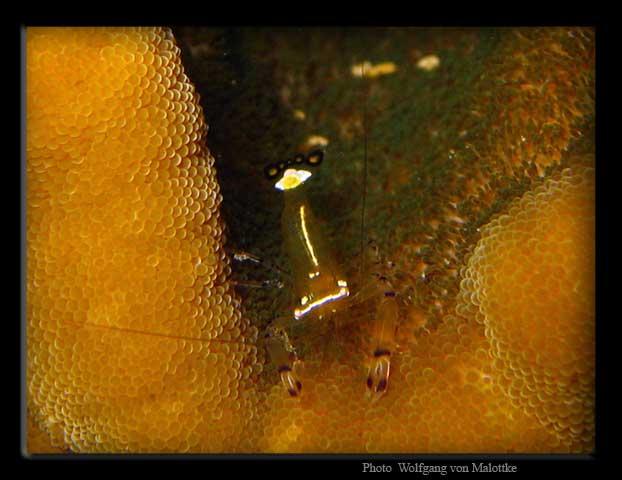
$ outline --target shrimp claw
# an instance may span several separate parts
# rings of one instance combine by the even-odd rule
[[[370,391],[380,396],[384,394],[387,391],[390,372],[390,358],[391,354],[389,350],[379,349],[374,352],[374,356],[370,366],[367,381],[367,386]]]
[[[284,365],[279,368],[279,373],[283,384],[286,388],[290,396],[294,397],[298,396],[301,392],[302,388],[302,384],[295,376],[292,368]]]
[[[270,356],[277,369],[282,382],[291,397],[296,397],[300,395],[302,388],[302,384],[294,372],[296,364],[299,362],[298,357],[284,329],[276,325],[272,325],[267,329],[266,336],[266,346]]]

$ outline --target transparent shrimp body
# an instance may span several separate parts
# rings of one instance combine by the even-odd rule
[[[349,295],[348,283],[340,272],[329,247],[315,217],[307,198],[304,184],[284,191],[285,203],[282,219],[283,237],[291,264],[296,301],[296,305],[294,309],[294,318],[298,321],[308,317],[321,319],[328,314],[336,311],[338,302]]]
[[[302,388],[302,384],[298,378],[295,369],[298,359],[296,352],[287,335],[286,330],[291,323],[320,320],[337,311],[341,304],[350,294],[347,282],[339,270],[337,264],[308,200],[305,182],[313,175],[308,168],[291,168],[284,170],[274,187],[282,191],[284,196],[284,207],[281,220],[283,237],[291,268],[295,303],[291,314],[274,320],[268,329],[266,336],[268,352],[280,375],[282,382],[291,396],[297,396]],[[314,151],[307,156],[306,161],[309,166],[314,166],[322,162],[322,152]],[[269,166],[266,171],[269,177],[276,178],[283,169],[276,166]]]
[[[390,262],[385,264],[380,260],[377,248],[374,244],[376,270],[372,276],[365,275],[366,281],[359,285],[354,295],[350,295],[351,289],[338,264],[320,223],[314,214],[307,196],[308,179],[313,175],[303,159],[293,166],[291,161],[286,164],[268,166],[266,170],[269,178],[279,178],[274,187],[284,193],[284,207],[281,219],[283,238],[290,265],[293,283],[294,303],[290,314],[272,321],[266,335],[268,351],[289,394],[295,396],[300,393],[302,385],[296,374],[295,367],[299,360],[286,332],[290,326],[307,322],[311,325],[335,314],[335,319],[341,321],[344,312],[356,305],[370,301],[374,303],[373,317],[366,335],[371,344],[369,368],[367,376],[367,385],[374,398],[380,397],[387,391],[390,373],[391,356],[396,350],[396,331],[399,323],[400,315],[396,294],[388,278],[392,274],[386,266],[395,266]],[[306,158],[315,160],[307,163],[313,167],[321,162],[321,152],[315,151]]]

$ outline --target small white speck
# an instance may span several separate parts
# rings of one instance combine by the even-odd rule
[[[313,135],[308,137],[306,142],[308,146],[327,146],[329,142],[327,138],[320,135]]]
[[[421,58],[417,63],[417,68],[427,71],[432,71],[439,67],[440,63],[440,58],[433,54],[432,55],[428,55]]]

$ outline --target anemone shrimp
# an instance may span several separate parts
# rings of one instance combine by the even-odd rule
[[[410,319],[410,330],[426,329],[427,318],[415,315],[414,325],[412,311],[408,314],[411,300],[412,283],[425,278],[425,272],[420,272],[420,277],[401,273],[394,262],[383,259],[375,240],[366,241],[365,214],[365,203],[367,192],[367,111],[364,107],[364,147],[362,190],[362,204],[360,210],[360,247],[357,260],[361,264],[353,284],[357,286],[351,293],[351,286],[334,254],[332,246],[315,214],[307,193],[312,171],[321,164],[324,158],[324,150],[314,145],[304,154],[298,154],[290,159],[269,164],[264,169],[266,177],[274,182],[274,188],[282,192],[284,203],[281,219],[281,230],[291,274],[291,288],[290,305],[285,307],[286,313],[272,320],[266,329],[265,339],[268,352],[285,388],[291,396],[298,396],[302,389],[302,383],[295,372],[300,359],[287,331],[301,324],[311,325],[311,331],[323,329],[322,324],[346,325],[352,321],[350,311],[362,303],[368,307],[366,313],[371,319],[364,334],[369,345],[366,386],[375,399],[381,397],[388,389],[391,367],[391,356],[398,352],[398,327],[404,317]],[[245,254],[237,258],[261,263],[258,257]],[[367,64],[363,64],[360,76],[366,81],[373,76],[366,73]],[[401,343],[412,342],[412,338],[402,336]],[[321,137],[310,137],[309,144],[314,140]],[[366,316],[358,315],[358,321]],[[366,263],[372,268],[366,269]]]

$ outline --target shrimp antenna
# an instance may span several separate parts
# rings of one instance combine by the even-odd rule
[[[366,242],[365,235],[365,216],[367,187],[368,166],[367,157],[367,144],[368,138],[367,127],[368,129],[367,120],[367,102],[368,98],[365,80],[365,70],[366,66],[364,61],[362,67],[362,75],[364,88],[363,91],[364,96],[363,103],[363,119],[364,141],[364,155],[363,178],[362,192],[361,225],[361,244],[360,248],[361,268],[361,277],[365,270],[365,257],[364,250]]]
[[[148,331],[126,327],[123,327],[111,325],[102,325],[85,321],[87,322],[79,322],[68,320],[63,320],[61,323],[74,326],[81,328],[92,328],[113,331],[121,332],[129,334],[135,334],[153,337],[167,338],[179,340],[199,342],[216,345],[221,344],[230,344],[256,346],[256,342],[251,342],[239,340],[231,340],[215,338],[206,338],[177,335],[154,331]]]

